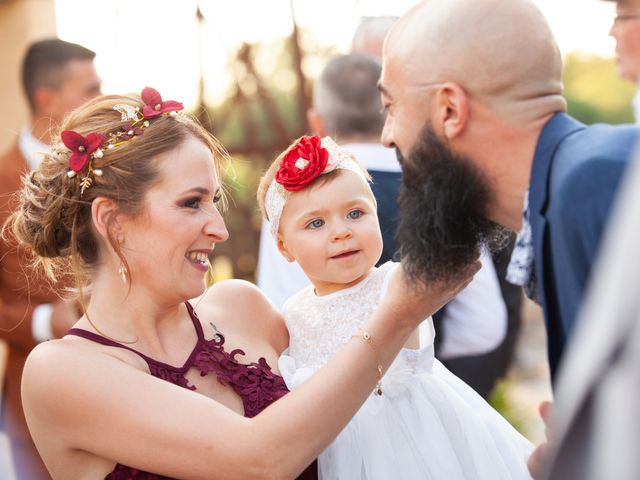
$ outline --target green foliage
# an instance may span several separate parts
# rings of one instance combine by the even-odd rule
[[[517,407],[513,405],[509,397],[509,390],[512,385],[512,381],[508,379],[503,379],[496,384],[489,400],[490,405],[502,416],[517,430],[526,437],[528,433],[525,419]]]
[[[618,75],[614,59],[591,56],[576,53],[568,55],[565,59],[564,74],[564,95],[567,100],[569,112],[574,117],[587,124],[602,122],[615,124],[620,123],[628,123],[634,121],[631,103],[636,89],[635,85],[621,79]]]

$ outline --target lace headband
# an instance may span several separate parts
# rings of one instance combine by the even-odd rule
[[[126,104],[115,104],[112,109],[121,114],[121,121],[126,123],[117,131],[109,133],[107,136],[101,133],[89,133],[85,137],[74,131],[68,130],[61,132],[61,138],[64,145],[72,151],[69,157],[69,170],[67,174],[69,180],[84,171],[84,175],[80,181],[80,195],[81,199],[85,190],[93,184],[95,178],[103,175],[102,169],[94,166],[94,161],[102,159],[107,151],[117,147],[144,133],[144,129],[150,125],[150,120],[163,114],[176,115],[176,112],[184,108],[182,103],[174,101],[163,101],[159,92],[152,88],[146,87],[141,94],[143,109]]]
[[[339,146],[329,137],[305,136],[300,139],[285,155],[265,195],[265,210],[271,233],[277,241],[279,223],[282,212],[290,192],[302,189],[319,176],[338,169],[350,170],[358,175],[370,189],[366,171],[356,162],[351,154]]]

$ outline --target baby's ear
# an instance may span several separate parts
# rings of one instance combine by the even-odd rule
[[[289,252],[286,245],[283,240],[280,234],[278,234],[277,245],[277,247],[282,256],[290,263],[294,261],[295,259]]]

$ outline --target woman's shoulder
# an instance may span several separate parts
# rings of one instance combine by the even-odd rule
[[[250,282],[238,279],[220,281],[208,288],[200,298],[196,300],[208,306],[223,306],[237,308],[247,305],[243,302],[250,302],[250,305],[273,306],[259,288]]]
[[[276,307],[272,304],[258,287],[247,281],[234,279],[222,281],[213,285],[199,299],[193,300],[201,318],[212,318],[219,317],[231,319],[235,324],[239,324],[244,329],[250,329],[256,333],[263,331],[265,335],[270,338],[270,342],[280,348],[283,343],[285,348],[288,341],[288,334],[280,313]]]
[[[56,383],[64,383],[83,370],[102,367],[105,363],[119,361],[117,357],[109,355],[92,343],[78,337],[69,335],[61,339],[49,340],[39,344],[32,350],[28,357],[24,367],[23,380],[32,378],[42,384],[51,382]]]
[[[34,405],[43,405],[60,414],[65,409],[65,404],[71,409],[72,403],[61,403],[60,399],[72,391],[76,391],[93,382],[98,376],[97,372],[104,372],[109,369],[109,365],[115,366],[123,363],[117,357],[109,355],[85,341],[78,338],[68,336],[62,339],[50,340],[39,344],[30,352],[24,367],[22,379],[23,403]]]

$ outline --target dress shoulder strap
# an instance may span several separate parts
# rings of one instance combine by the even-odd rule
[[[136,354],[145,360],[148,364],[162,364],[162,363],[128,346],[93,332],[79,328],[73,328],[67,331],[67,335],[73,335],[107,346],[115,347],[124,349]],[[196,347],[200,345],[204,340],[204,335],[201,324],[193,308],[189,302],[185,302],[185,305],[192,321],[197,334],[198,339]]]

